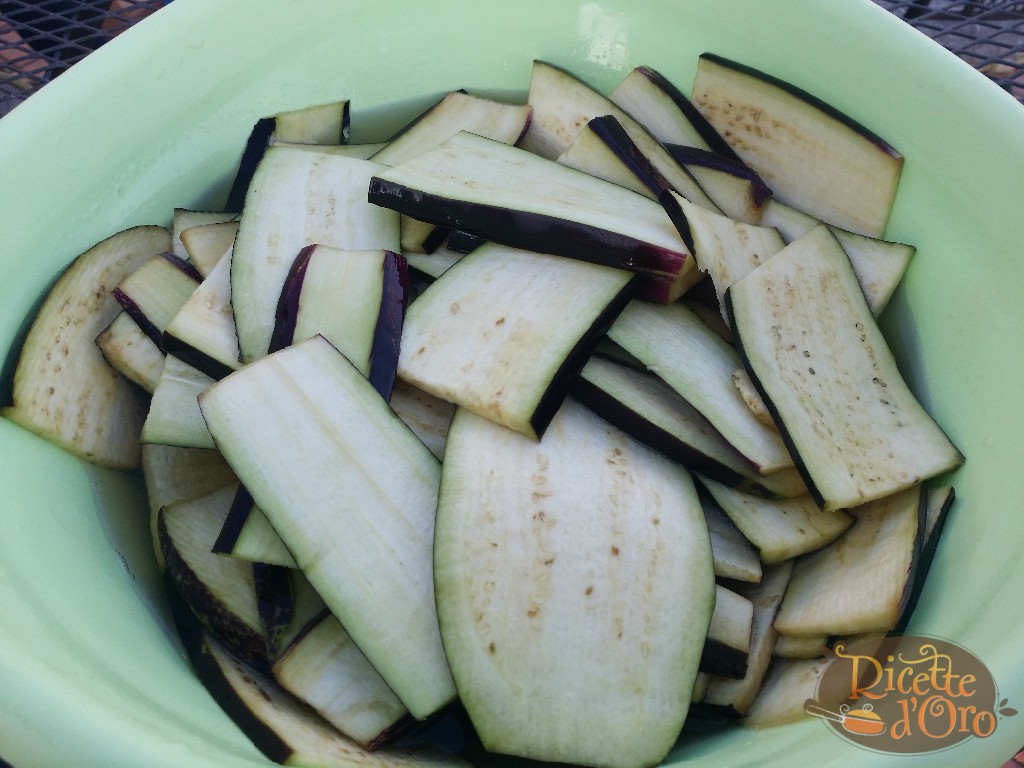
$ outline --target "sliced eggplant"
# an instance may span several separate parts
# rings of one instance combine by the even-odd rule
[[[413,217],[467,231],[508,246],[569,257],[637,272],[645,278],[641,296],[665,303],[674,300],[694,282],[693,261],[663,209],[658,204],[636,193],[514,147],[463,132],[428,152],[377,175],[370,182],[369,201]]]
[[[119,469],[130,469],[138,466],[140,455],[139,435],[146,412],[146,395],[109,365],[94,340],[121,310],[111,293],[116,284],[151,257],[170,248],[170,234],[164,227],[138,226],[108,237],[75,259],[50,290],[28,330],[14,373],[12,405],[0,410],[0,414],[32,432],[93,463]]]
[[[317,151],[273,146],[267,150],[250,186],[231,260],[231,292],[242,362],[252,362],[267,353],[275,324],[275,315],[289,269],[300,250],[310,244],[320,244],[347,250],[399,250],[399,223],[397,214],[366,202],[366,191],[369,178],[386,167],[372,162]]]
[[[257,606],[252,564],[213,553],[212,549],[235,495],[236,487],[226,486],[201,497],[164,506],[158,514],[158,535],[170,582],[178,594],[208,630],[245,658],[260,664],[267,664],[267,652],[263,627]]]
[[[771,661],[777,635],[772,625],[789,583],[792,571],[792,561],[787,561],[765,569],[764,577],[761,583],[744,590],[744,596],[751,601],[753,611],[749,647],[745,673],[742,679],[732,680],[721,677],[712,677],[702,704],[724,710],[727,714],[742,716],[748,713],[760,690]]]
[[[118,313],[108,326],[102,330],[96,338],[96,343],[106,361],[113,369],[151,395],[159,379],[164,364],[165,354],[126,312]]]
[[[434,562],[438,615],[460,697],[485,747],[491,750],[544,760],[602,766],[654,766],[676,741],[687,711],[714,603],[713,567],[707,529],[688,473],[602,421],[582,405],[568,399],[539,443],[464,410],[457,411],[448,437],[438,511]]]
[[[445,241],[445,245],[436,249],[431,254],[404,253],[409,267],[428,277],[432,280],[437,278],[462,258],[466,253],[451,249]]]
[[[163,346],[163,330],[192,294],[202,280],[202,276],[186,261],[168,252],[154,256],[124,278],[112,291],[115,299],[155,344]]]
[[[583,127],[570,145],[556,158],[557,162],[656,200],[661,192],[671,187],[670,183],[658,172],[613,116],[605,115],[592,119]]]
[[[291,568],[298,567],[293,557],[262,511],[254,505],[251,495],[243,486],[239,486],[238,491],[232,503],[220,533],[212,546],[212,552],[227,555],[252,562]]]
[[[285,568],[275,565],[259,565],[254,568],[254,576],[258,609],[262,620],[268,652],[268,658],[273,665],[306,628],[328,611],[326,604],[298,568]]]
[[[172,215],[171,236],[171,247],[164,250],[169,250],[177,256],[184,259],[189,259],[190,255],[181,237],[183,232],[191,228],[211,224],[229,222],[237,219],[237,213],[213,211],[194,210],[183,208],[175,208]],[[195,263],[196,268],[205,275],[202,263]]]
[[[697,261],[698,268],[710,276],[720,305],[729,286],[783,249],[786,244],[776,229],[748,224],[701,208],[669,191],[661,200]],[[729,323],[722,307],[723,319]]]
[[[716,578],[749,583],[759,583],[763,576],[763,569],[757,552],[719,507],[704,498],[702,504],[711,540],[714,567]]]
[[[197,398],[200,393],[213,384],[215,380],[172,355],[167,355],[164,367],[150,403],[150,408],[140,432],[141,443],[193,448],[212,449],[216,447],[199,409]]]
[[[669,144],[668,151],[697,180],[726,216],[749,224],[765,226],[763,218],[768,206],[772,201],[772,192],[758,174],[738,160],[701,149]]]
[[[732,374],[741,363],[735,349],[714,332],[689,309],[678,303],[664,307],[633,300],[622,312],[609,331],[609,337],[646,365],[703,415],[761,474],[766,475],[794,464],[779,434],[756,420],[732,383]]]
[[[815,698],[819,681],[832,660],[830,657],[806,660],[775,659],[770,666],[759,693],[741,723],[746,727],[757,728],[771,727],[800,721],[809,717],[804,710],[804,702]]]
[[[693,103],[731,146],[744,163],[756,171],[771,188],[776,198],[825,222],[872,237],[880,237],[884,231],[902,170],[903,156],[876,134],[809,93],[763,72],[707,52],[699,58],[692,94]]]
[[[758,549],[762,563],[773,564],[823,548],[835,540],[854,523],[853,517],[843,510],[822,513],[810,495],[774,500],[757,497],[728,487],[704,477],[699,479],[716,503],[748,541]]]
[[[205,277],[209,276],[218,263],[228,256],[233,247],[238,228],[238,220],[232,220],[193,226],[181,231],[179,235],[183,246],[188,255],[189,262]]]
[[[408,710],[380,676],[334,616],[326,612],[304,629],[272,666],[274,678],[288,691],[311,706],[326,720],[341,732],[366,749],[375,749],[387,741],[408,716]]]
[[[273,351],[320,334],[341,351],[387,400],[390,396],[397,370],[399,346],[409,287],[407,263],[404,256],[386,250],[348,251],[321,245],[310,245],[301,250],[292,265],[285,282],[277,311],[277,320],[269,349]]]
[[[517,143],[527,129],[532,111],[528,105],[518,105],[472,95],[459,91],[453,91],[445,96],[439,103],[419,118],[407,129],[394,138],[379,152],[372,156],[372,160],[382,164],[394,166],[411,159],[434,147],[463,130],[510,145]]]
[[[751,600],[721,585],[716,585],[716,599],[700,663],[700,669],[708,674],[733,679],[741,679],[746,675],[751,636],[754,607]]]
[[[726,298],[744,365],[788,444],[812,494],[824,510],[851,508],[891,494],[958,467],[965,459],[909,390],[867,304],[847,255],[828,229],[819,225],[730,287]]]
[[[153,548],[158,567],[162,571],[165,565],[158,534],[158,514],[162,507],[194,499],[225,487],[237,485],[237,478],[218,451],[207,449],[183,448],[153,444],[141,446],[141,466],[150,512],[150,523]]]
[[[398,371],[403,380],[436,396],[465,407],[486,418],[535,438],[542,434],[597,341],[633,293],[632,273],[557,256],[537,254],[488,242],[443,274],[410,307],[403,332]]]
[[[925,515],[923,541],[919,558],[915,571],[910,594],[901,609],[901,614],[892,632],[901,633],[906,631],[926,582],[926,578],[939,545],[940,537],[955,496],[955,489],[950,484],[925,489]]]
[[[374,751],[367,750],[341,734],[310,708],[282,689],[269,673],[253,665],[201,630],[179,607],[175,615],[187,654],[199,678],[216,701],[253,743],[268,759],[281,764],[322,768],[355,768],[361,766],[388,768],[469,768],[463,759],[434,750],[381,749]]]
[[[453,699],[455,691],[441,645],[434,604],[431,559],[434,517],[440,471],[438,460],[395,415],[369,382],[326,339],[315,337],[272,354],[232,374],[200,395],[200,407],[218,446],[289,549],[304,574],[384,678],[417,719],[428,716]]]
[[[714,478],[723,483],[765,496],[778,496],[778,490],[769,479],[762,476],[711,424],[708,420],[659,377],[598,357],[591,357],[572,386],[574,396],[608,421],[638,440],[692,470]]]
[[[733,151],[701,113],[673,82],[651,66],[638,66],[631,71],[610,94],[609,99],[644,126],[656,139],[666,145],[677,145],[712,151],[722,156],[738,159]]]
[[[758,420],[772,429],[778,430],[774,420],[768,409],[745,369],[740,368],[733,372],[733,382],[744,401]],[[804,492],[806,492],[806,486],[804,486]]]
[[[163,346],[171,355],[214,379],[219,379],[240,367],[238,342],[231,302],[230,272],[231,268],[230,256],[226,254],[207,276],[164,329]]]
[[[773,654],[779,658],[790,659],[814,659],[827,655],[829,640],[827,632],[811,635],[790,635],[778,634]]]
[[[622,126],[639,149],[676,191],[696,203],[718,211],[716,206],[695,181],[672,157],[668,151],[642,125],[600,93],[567,71],[539,59],[533,63],[528,98],[533,114],[529,127],[520,144],[524,149],[546,158],[553,159],[566,150],[584,125],[594,118],[606,115],[614,117]]]
[[[268,149],[277,141],[309,145],[342,145],[347,143],[349,135],[349,101],[343,100],[298,109],[259,119],[251,131],[225,204],[225,211],[238,212],[245,206],[247,192],[257,169]]]
[[[430,394],[398,378],[391,393],[390,405],[396,414],[416,435],[439,460],[443,458],[445,444],[450,423],[455,410],[454,404]]]
[[[867,505],[856,511],[856,523],[832,545],[798,561],[785,599],[774,624],[781,634],[806,635],[825,633],[836,635],[890,630],[895,627],[911,594],[914,572],[919,562],[924,530],[924,493],[919,485]]]

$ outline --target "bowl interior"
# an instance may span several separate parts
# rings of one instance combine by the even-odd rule
[[[1024,167],[1024,110],[984,78],[868,1],[837,4],[800,0],[768,6],[755,0],[566,1],[527,0],[493,7],[464,0],[437,3],[307,0],[285,3],[177,1],[51,84],[0,122],[0,160],[7,193],[0,197],[0,357],[5,395],[26,317],[61,267],[92,243],[133,223],[168,223],[173,206],[214,207],[221,200],[250,127],[259,116],[338,98],[352,99],[354,142],[382,137],[442,92],[455,88],[523,97],[534,57],[552,61],[608,91],[636,64],[651,64],[688,92],[698,54],[707,49],[761,68],[820,95],[885,137],[907,157],[888,237],[916,244],[918,253],[883,322],[909,381],[967,457],[967,465],[953,477],[959,495],[910,631],[944,637],[967,647],[987,664],[1011,707],[1024,703],[1024,668],[1015,657],[1022,569],[1017,553],[1024,474],[1017,469],[1022,421],[1017,388],[1024,371],[1018,328],[1024,327],[1024,271],[1012,227],[1021,207],[1019,168]],[[0,741],[5,759],[15,764],[250,766],[266,762],[202,689],[187,667],[168,620],[149,550],[145,504],[139,479],[89,466],[0,420],[0,464],[4,469],[0,546],[0,692]],[[878,765],[890,758],[850,746],[814,721],[759,733],[737,730],[684,738],[670,759],[693,765]],[[1020,747],[1011,721],[987,739],[968,741],[944,757],[952,764],[998,764]],[[907,764],[936,764],[933,757],[903,758]]]

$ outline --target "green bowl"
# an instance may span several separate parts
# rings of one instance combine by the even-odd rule
[[[545,58],[608,90],[633,66],[648,63],[688,89],[699,53],[710,50],[772,72],[830,101],[890,140],[907,158],[888,236],[916,244],[919,250],[884,323],[911,384],[968,458],[954,479],[959,495],[910,630],[956,640],[987,664],[1010,707],[1024,706],[1024,663],[1020,655],[1024,481],[1024,408],[1019,393],[1024,374],[1024,260],[1017,230],[1024,207],[1024,109],[974,70],[868,1],[791,0],[771,4],[758,0],[531,0],[487,5],[473,0],[293,0],[278,2],[179,0],[81,63],[0,121],[0,355],[6,392],[26,318],[61,267],[92,243],[131,224],[168,222],[173,206],[207,207],[221,201],[247,133],[261,115],[343,97],[352,99],[355,140],[393,128],[439,93],[454,88],[523,95],[533,58]],[[0,756],[17,766],[256,766],[266,762],[206,693],[188,667],[168,618],[150,553],[140,479],[87,465],[8,422],[0,422],[0,532]],[[852,746],[811,720],[761,732],[736,729],[683,740],[670,758],[688,766],[889,765],[895,758]],[[991,735],[934,755],[901,758],[900,765],[999,765],[1024,743],[1021,725],[1005,718]]]

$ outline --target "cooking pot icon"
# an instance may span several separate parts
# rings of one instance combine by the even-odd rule
[[[848,704],[844,704],[839,707],[839,712],[834,712],[824,708],[812,699],[807,699],[804,704],[804,710],[807,714],[839,723],[845,731],[852,734],[872,736],[882,734],[885,730],[885,724],[878,715],[874,712],[871,704],[866,704],[860,709],[851,710]]]

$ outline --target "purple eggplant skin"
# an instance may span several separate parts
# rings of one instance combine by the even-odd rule
[[[684,250],[675,251],[614,232],[546,215],[453,199],[420,191],[379,177],[371,177],[368,194],[369,202],[421,220],[466,231],[497,243],[536,252],[575,258],[640,274],[644,278],[637,297],[666,304],[670,298],[671,285],[692,257]]]
[[[165,577],[169,586],[169,590],[187,606],[196,621],[233,651],[257,667],[269,668],[265,638],[243,624],[233,615],[223,610],[222,604],[188,566],[177,550],[170,538],[162,514],[158,520],[158,536],[167,566]]]
[[[479,236],[462,230],[452,230],[449,235],[448,242],[448,249],[465,254],[471,253],[473,250],[487,242],[485,238]]]
[[[222,527],[221,532],[211,548],[212,552],[219,554],[230,554],[235,546],[254,503],[252,496],[243,485],[239,484]]]
[[[112,292],[113,296],[123,309],[139,326],[148,337],[162,350],[166,351],[163,345],[163,333],[147,316],[134,300],[120,289],[115,287]],[[157,255],[171,264],[198,284],[202,282],[203,278],[193,264],[170,252],[164,252]]]
[[[764,205],[772,195],[771,189],[757,173],[733,156],[727,156],[699,148],[668,144],[666,148],[675,160],[684,166],[693,165],[705,167],[727,173],[737,178],[750,182],[754,204],[760,207]]]
[[[403,324],[410,297],[410,283],[408,262],[402,254],[385,250],[382,299],[378,319],[375,326],[370,358],[370,368],[367,378],[384,399],[389,401],[397,374],[398,362]]]
[[[667,189],[672,188],[670,184],[639,148],[614,116],[606,115],[593,118],[588,124],[588,128],[607,146],[652,194],[658,196]]]
[[[237,171],[223,207],[224,212],[237,213],[242,211],[249,186],[256,169],[270,145],[277,127],[276,117],[266,117],[258,120],[251,131],[241,157]],[[347,143],[350,130],[350,112],[346,104],[342,119],[342,127],[339,143]]]
[[[273,762],[284,765],[292,756],[294,751],[251,712],[229,682],[212,654],[202,626],[171,586],[168,591],[171,614],[186,654],[197,676],[217,703],[231,719],[250,739],[260,752]],[[253,674],[248,676],[256,683],[273,685],[268,668],[258,665],[254,665],[242,656],[232,660],[241,668],[249,668]]]
[[[284,349],[293,343],[302,286],[310,260],[316,248],[315,243],[302,248],[295,257],[286,277],[276,310],[275,323],[268,349],[268,354]]]
[[[213,379],[219,381],[235,370],[165,331],[162,335],[161,348],[168,354],[173,356]]]
[[[582,377],[578,377],[572,384],[571,395],[610,423],[640,442],[679,464],[725,485],[759,497],[772,498],[776,495],[756,482],[711,458],[652,423],[622,402]],[[756,468],[751,464],[751,474],[756,473]]]
[[[550,424],[600,340],[605,334],[626,305],[634,298],[639,284],[637,278],[630,279],[617,296],[612,299],[595,319],[591,326],[581,337],[574,348],[568,353],[540,399],[530,419],[530,423],[539,439]]]
[[[692,231],[690,228],[688,219],[677,199],[672,195],[670,190],[666,189],[659,194],[658,201],[665,210],[680,236],[682,240],[691,253],[694,251],[694,241]]]
[[[739,160],[735,152],[703,115],[692,103],[671,81],[656,70],[648,66],[643,65],[636,68],[637,73],[641,74],[673,101],[714,153]]]
[[[701,671],[718,676],[734,679],[742,679],[746,674],[748,662],[748,653],[739,650],[721,642],[709,638],[705,642],[699,666]]]
[[[932,560],[937,549],[939,538],[949,510],[954,499],[952,488],[944,501],[937,520],[929,535],[926,530],[928,499],[928,491],[922,487],[918,537],[916,550],[911,573],[899,607],[899,617],[892,633],[904,634],[911,619],[924,585]]]
[[[705,52],[698,57],[753,77],[783,90],[801,99],[850,128],[875,145],[886,154],[895,159],[902,159],[902,154],[874,132],[828,103],[789,82],[773,76],[755,68],[716,54]]]

